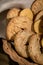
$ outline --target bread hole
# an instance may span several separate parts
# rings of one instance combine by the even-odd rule
[[[21,30],[24,30],[24,28],[21,28]]]
[[[7,47],[7,49],[8,49],[8,48]]]

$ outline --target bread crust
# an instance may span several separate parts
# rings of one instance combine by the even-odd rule
[[[34,34],[34,35],[30,37],[29,43],[28,50],[30,56],[33,61],[39,64],[42,64],[43,65],[43,53],[41,53],[40,48],[41,48],[40,45],[40,36],[38,34]],[[34,40],[34,41],[33,42],[33,40]]]

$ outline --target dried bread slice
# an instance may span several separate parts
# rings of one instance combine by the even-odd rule
[[[29,18],[31,20],[33,20],[33,14],[31,10],[32,9],[27,8],[25,9],[24,9],[20,12],[20,16],[25,16]]]
[[[40,19],[38,20],[34,23],[34,28],[35,32],[39,34],[43,34],[43,21],[41,21]]]
[[[9,19],[15,17],[19,15],[20,9],[16,8],[12,8],[12,9],[8,11],[7,15],[7,19]]]
[[[39,11],[43,10],[43,0],[35,0],[35,2],[33,3],[31,8],[35,16]]]
[[[8,39],[10,40],[12,37],[13,36],[19,32],[19,31],[24,30],[31,31],[31,27],[33,22],[27,17],[17,16],[19,17],[12,18],[8,24],[7,27],[6,34]]]

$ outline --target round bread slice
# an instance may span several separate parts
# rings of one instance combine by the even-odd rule
[[[7,19],[10,19],[19,15],[20,9],[14,8],[12,8],[12,9],[8,11],[7,15]]]
[[[43,21],[41,21],[40,19],[38,20],[34,23],[34,28],[35,32],[39,34],[43,34]]]
[[[41,41],[41,45],[43,48],[43,37]]]
[[[39,11],[43,10],[43,0],[35,0],[33,4],[32,5],[32,10],[35,16]]]
[[[43,53],[41,53],[40,47],[41,49],[40,42],[40,35],[36,34],[35,34],[31,36],[29,41],[28,50],[30,56],[33,61],[41,65],[43,65]]]
[[[24,31],[20,31],[15,37],[14,41],[14,45],[15,49],[19,55],[20,55],[25,58],[28,58],[27,45],[26,45],[29,37],[33,34],[35,33]]]
[[[20,12],[20,16],[25,16],[29,18],[31,20],[33,20],[33,14],[31,10],[32,9],[27,8],[25,9],[24,9]]]
[[[22,30],[31,31],[31,27],[33,22],[27,17],[17,16],[19,17],[12,18],[8,24],[7,27],[6,33],[7,37],[9,40],[14,36],[16,35],[14,34],[16,34],[20,31]]]
[[[41,11],[36,15],[35,20],[36,21],[40,19],[43,19],[43,10]]]

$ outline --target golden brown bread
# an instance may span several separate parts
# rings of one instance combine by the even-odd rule
[[[10,19],[19,15],[20,9],[16,8],[12,8],[12,9],[8,11],[7,15],[7,19]]]
[[[8,40],[2,40],[3,42],[3,48],[4,52],[10,56],[10,57],[14,62],[18,62],[19,65],[38,65],[38,64],[27,61],[25,58],[19,56],[13,48],[12,48],[10,43],[8,42],[6,41]]]
[[[19,55],[21,55],[23,57],[28,58],[27,47],[27,45],[26,45],[29,37],[33,34],[31,30],[31,32],[25,31],[20,31],[15,37],[14,42],[14,46]]]
[[[43,53],[41,53],[40,48],[41,48],[40,43],[40,35],[36,34],[35,34],[31,36],[29,41],[28,50],[30,56],[33,61],[39,64],[43,65]]]
[[[35,16],[39,11],[43,10],[43,0],[35,0],[35,1],[32,5],[32,10]]]
[[[28,18],[27,17],[17,16],[19,17],[12,18],[9,23],[8,23],[6,32],[8,40],[9,40],[13,37],[11,36],[15,36],[15,34],[19,32],[19,31],[24,29],[28,31],[31,31],[31,26],[33,22]]]
[[[31,20],[33,20],[33,11],[32,13],[31,9],[27,8],[25,9],[24,9],[20,12],[20,16],[25,16],[29,18]]]

